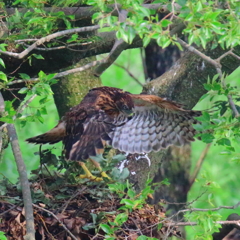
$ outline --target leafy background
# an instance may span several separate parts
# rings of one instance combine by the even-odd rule
[[[188,194],[188,202],[197,199],[192,206],[199,208],[208,208],[217,207],[223,205],[233,205],[237,203],[239,199],[239,184],[240,180],[239,163],[231,160],[232,156],[226,155],[222,153],[223,149],[221,146],[216,146],[212,145],[209,151],[196,181]],[[22,128],[19,121],[16,124],[20,145],[29,175],[32,170],[37,168],[39,164],[39,156],[33,153],[38,152],[39,147],[35,145],[27,144],[24,140],[29,137],[45,132],[56,125],[58,121],[58,114],[52,97],[51,100],[47,105],[47,114],[43,115],[44,123],[36,122],[31,122]],[[141,93],[141,87],[137,82],[133,80],[125,70],[113,64],[101,77],[103,85],[121,88],[133,93]],[[143,68],[139,49],[125,50],[117,60],[116,63],[129,69],[129,71],[144,84],[144,79]],[[18,177],[16,167],[10,146],[9,145],[0,164],[0,169],[1,177],[5,176],[12,182],[16,182]],[[197,140],[192,145],[192,173],[198,159],[206,144]],[[194,108],[199,110],[203,109],[207,109],[211,107],[211,103],[207,97]],[[235,75],[229,77],[231,83],[240,86],[240,75],[235,73]],[[219,210],[224,220],[230,213],[234,212],[240,214],[240,210]],[[188,239],[191,239],[191,235],[195,232],[197,227],[187,227]],[[61,143],[54,145],[56,152],[61,152]],[[36,99],[32,102],[31,107],[37,106],[39,99]],[[240,155],[239,143],[235,143],[234,145]],[[198,199],[198,195],[207,190],[207,192]],[[31,111],[29,108],[25,111]]]

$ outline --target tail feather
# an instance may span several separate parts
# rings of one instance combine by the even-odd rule
[[[37,144],[45,144],[47,143],[52,144],[56,143],[60,141],[62,141],[66,134],[65,127],[65,122],[60,122],[58,125],[49,131],[43,134],[30,138],[26,139],[27,142]]]

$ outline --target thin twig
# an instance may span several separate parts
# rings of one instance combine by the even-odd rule
[[[199,224],[196,222],[171,222],[169,223],[164,223],[164,226],[170,227],[175,226],[194,226]],[[225,221],[215,221],[212,223],[226,225],[234,224],[240,226],[240,220],[227,221],[227,220]]]
[[[16,163],[19,175],[22,190],[23,200],[25,210],[26,228],[26,233],[25,240],[34,240],[35,238],[34,218],[33,213],[32,200],[31,196],[30,185],[28,179],[26,167],[22,157],[21,151],[20,149],[16,131],[15,127],[13,124],[9,124],[8,126],[7,124],[8,135],[11,142],[12,149]],[[2,95],[0,92],[0,96],[1,110],[4,109],[4,100]]]
[[[61,72],[57,74],[53,77],[55,79],[60,78],[64,76],[78,72],[80,72],[88,69],[102,63],[106,62],[108,60],[105,58],[100,60],[94,61],[78,68],[76,68]],[[11,85],[26,82],[35,82],[39,81],[39,78],[32,78],[30,79],[25,80],[19,79],[15,80],[8,83],[7,85]]]
[[[75,194],[65,203],[61,212],[61,214],[63,214],[70,202],[76,197],[84,191],[87,187],[83,187],[81,190],[77,190],[76,194]]]
[[[144,229],[142,229],[143,232],[150,228],[152,228],[162,223],[164,225],[169,226],[166,224],[178,225],[179,223],[179,227],[182,223],[183,224],[187,225],[187,223],[183,222],[172,222],[172,219],[181,213],[188,212],[200,211],[203,212],[213,211],[217,211],[221,209],[235,209],[240,206],[240,202],[238,202],[238,203],[232,206],[220,206],[216,208],[205,209],[193,208],[186,209],[182,210],[180,210],[176,213],[171,216],[160,221],[149,226]],[[240,220],[236,220],[232,221],[220,221],[214,223],[225,224],[236,224],[240,225]],[[197,223],[194,222],[195,225],[197,225]],[[131,237],[129,236],[134,235],[132,234],[128,236]],[[170,223],[168,222],[171,221]]]
[[[42,48],[36,47],[35,50],[44,51],[49,51],[58,50],[65,49],[69,49],[71,50],[70,46],[71,47],[78,46],[84,46],[92,44],[94,42],[90,41],[92,42],[76,43],[71,44],[67,44],[64,46],[52,47],[48,47]],[[26,47],[27,47],[31,46],[23,42],[18,43]],[[86,51],[85,49],[84,51]]]
[[[24,105],[19,106],[19,107],[16,112],[17,112],[16,115],[13,116],[13,120],[15,120],[17,118],[17,114],[22,113],[25,108],[34,100],[37,95],[38,94],[36,94],[32,95],[25,103],[22,104]],[[8,123],[4,123],[4,124],[0,126],[0,132],[3,128],[7,127]]]
[[[232,206],[220,206],[216,208],[206,209],[196,208],[192,208],[180,210],[175,214],[173,215],[175,216],[180,214],[178,213],[190,212],[199,211],[203,212],[212,211],[217,211],[221,209],[235,209],[240,206],[240,202],[238,202],[238,203]],[[171,217],[172,219],[172,216]]]
[[[39,39],[23,51],[20,53],[16,53],[5,51],[0,50],[0,53],[19,59],[21,59],[25,57],[26,56],[37,47],[40,45],[44,44],[43,43],[51,41],[53,39],[67,35],[69,35],[75,33],[85,32],[94,31],[100,29],[101,27],[100,25],[93,25],[95,26],[90,26],[72,29],[60,31],[46,36]],[[106,27],[110,26],[108,24],[104,24],[102,27]]]
[[[195,181],[195,179],[196,179],[201,168],[204,160],[211,146],[211,143],[209,143],[209,145],[208,143],[202,152],[196,164],[194,172],[190,178],[189,183],[189,190]]]
[[[52,212],[39,206],[35,204],[32,204],[33,206],[52,215],[61,225],[65,230],[74,240],[78,240],[69,230],[63,222]]]
[[[139,85],[143,87],[145,85],[141,83],[129,70],[129,69],[124,66],[121,65],[117,63],[114,63],[114,65],[120,68],[121,68],[126,71],[128,75],[134,79]]]

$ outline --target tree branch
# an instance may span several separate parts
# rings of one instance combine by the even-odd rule
[[[106,58],[106,62],[99,65],[94,71],[94,75],[97,77],[99,77],[108,67],[112,65],[112,64],[119,56],[122,52],[124,50],[130,45],[123,40],[121,39],[116,39],[114,44],[109,54]],[[119,22],[123,22],[126,20],[128,12],[125,10],[121,10],[119,13]]]
[[[83,71],[95,66],[102,63],[104,63],[108,60],[105,58],[104,59],[95,61],[92,62],[78,68],[76,68],[61,72],[57,74],[52,78],[56,79],[61,78],[61,77],[66,76],[70,74],[71,74]],[[27,80],[18,79],[10,82],[6,85],[12,85],[21,83],[26,82],[35,82],[39,81],[39,78],[32,78]]]
[[[34,240],[35,238],[34,220],[32,204],[32,200],[31,196],[30,185],[28,180],[26,167],[22,158],[22,156],[18,141],[16,130],[13,124],[8,124],[10,125],[7,125],[8,134],[11,142],[12,149],[17,166],[18,171],[22,190],[23,199],[25,211],[26,227],[26,232],[25,240]],[[0,97],[1,109],[5,108],[4,107],[4,100],[1,93],[0,92]]]
[[[211,146],[211,143],[209,143],[209,145],[208,143],[202,152],[196,164],[194,172],[190,178],[188,179],[190,179],[189,182],[189,190],[193,184],[194,183],[196,178],[197,178],[198,174],[201,169],[201,167],[206,156]]]
[[[196,222],[171,222],[169,223],[164,223],[164,226],[168,227],[179,226],[194,226],[199,224]],[[225,220],[227,221],[214,221],[213,223],[217,224],[228,225],[233,224],[237,226],[240,226],[240,220],[235,220],[231,221]]]
[[[124,72],[125,70],[127,74],[132,78],[133,78],[133,80],[141,86],[143,87],[145,85],[139,81],[138,78],[133,75],[129,70],[129,69],[124,66],[117,63],[114,63],[114,65],[124,70]]]
[[[41,38],[31,45],[26,49],[20,53],[15,53],[7,51],[4,51],[0,50],[0,53],[19,59],[23,59],[25,57],[32,51],[38,47],[36,46],[42,45],[43,43],[51,41],[53,39],[67,35],[75,33],[85,32],[94,31],[99,29],[102,27],[106,27],[110,26],[108,24],[104,24],[103,26],[98,25],[92,26],[83,27],[79,28],[72,29],[60,31],[49,35]]]
[[[223,76],[220,61],[222,59],[228,55],[233,55],[231,52],[231,50],[225,53],[221,56],[216,59],[215,60],[204,54],[192,46],[191,46],[179,38],[176,40],[185,48],[199,56],[206,61],[215,67],[216,70],[219,75],[219,76],[221,80]],[[227,95],[228,100],[230,107],[236,118],[240,117],[240,116],[236,107],[234,103],[231,95]],[[226,89],[226,85],[224,79],[223,81],[223,85],[224,89]]]

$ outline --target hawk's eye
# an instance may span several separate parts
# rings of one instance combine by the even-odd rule
[[[129,110],[129,107],[127,105],[123,105],[122,108],[124,110]]]

